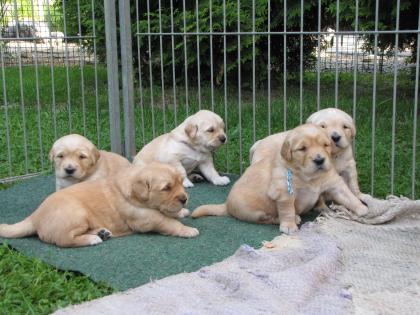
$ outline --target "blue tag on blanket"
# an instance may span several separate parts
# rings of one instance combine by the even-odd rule
[[[289,167],[287,170],[287,187],[289,195],[293,195],[293,188],[292,175],[293,175],[291,170]]]

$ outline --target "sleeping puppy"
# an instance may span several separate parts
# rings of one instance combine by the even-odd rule
[[[49,158],[54,165],[56,178],[56,191],[77,183],[88,180],[94,180],[104,178],[110,175],[116,175],[121,169],[131,165],[127,159],[115,153],[98,150],[93,143],[83,136],[76,134],[69,134],[55,141],[49,153]]]
[[[131,234],[135,232],[148,232],[153,231],[165,235],[184,237],[196,237],[199,233],[197,229],[185,226],[174,218],[187,201],[187,195],[182,184],[182,176],[171,166],[155,162],[145,167],[131,166],[124,169],[117,175],[113,177],[80,183],[61,190],[52,194],[28,217],[22,221],[12,225],[0,224],[0,237],[19,238],[36,234],[43,242],[55,244],[61,247],[74,247],[96,245],[109,238]]]
[[[235,184],[232,189],[225,204],[217,205],[204,205],[196,209],[192,214],[193,218],[209,215],[224,215],[229,214],[239,219],[251,222],[270,224],[280,224],[280,232],[289,233],[297,230],[297,225],[300,221],[299,215],[312,209],[322,193],[327,193],[336,202],[343,205],[360,216],[365,215],[369,209],[357,198],[353,194],[336,171],[331,162],[331,141],[324,129],[312,124],[306,124],[281,134],[284,139],[280,144],[280,148],[275,156],[264,158],[252,164]]]
[[[153,161],[157,161],[173,165],[182,174],[184,187],[192,187],[194,186],[188,177],[195,169],[199,170],[207,180],[215,185],[227,185],[230,181],[228,177],[219,175],[214,167],[212,153],[227,140],[224,130],[224,123],[221,117],[211,111],[205,110],[202,110],[189,117],[181,124],[169,133],[159,136],[143,147],[134,159],[132,164],[139,165],[145,165]]]

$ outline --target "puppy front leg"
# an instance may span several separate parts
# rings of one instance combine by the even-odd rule
[[[356,166],[355,163],[350,166],[348,171],[347,174],[348,185],[351,191],[357,197],[359,197],[361,194],[358,183],[358,179]]]
[[[146,232],[154,231],[164,235],[178,236],[180,237],[189,238],[194,237],[199,235],[198,229],[186,226],[177,220],[173,218],[167,216],[156,210],[148,209],[142,209],[148,212],[147,216],[138,219],[134,219],[128,223],[131,229],[135,231]]]
[[[296,213],[294,205],[294,198],[289,198],[291,199],[283,200],[277,200],[276,203],[280,224],[279,230],[285,234],[289,234],[298,230],[298,228],[296,224],[297,222]]]
[[[209,157],[206,161],[202,162],[199,166],[199,168],[201,172],[207,180],[211,182],[212,184],[222,186],[228,185],[230,183],[230,179],[226,176],[220,176],[214,168],[213,159],[210,155]]]
[[[339,181],[334,187],[327,191],[328,195],[332,198],[332,200],[342,205],[359,216],[363,216],[368,213],[368,209],[352,192],[347,186],[344,181],[340,176]]]
[[[178,161],[172,164],[178,171],[179,171],[182,176],[183,180],[183,186],[187,188],[193,187],[194,185],[189,179],[187,175],[187,172],[180,161]]]

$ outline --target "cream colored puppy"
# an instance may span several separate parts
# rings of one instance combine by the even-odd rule
[[[358,183],[358,178],[356,164],[354,157],[352,144],[356,134],[356,128],[352,117],[343,111],[335,108],[327,108],[314,113],[308,118],[306,122],[315,124],[326,130],[333,143],[332,150],[332,159],[334,166],[339,174],[343,177],[350,190],[359,198],[361,194]]]
[[[355,125],[352,118],[347,113],[335,108],[327,108],[314,113],[308,118],[306,122],[315,124],[326,130],[332,141],[332,162],[339,175],[342,176],[351,191],[358,197],[360,197],[360,191],[358,183],[358,179],[355,159],[354,158],[352,145],[356,132]],[[252,164],[264,158],[270,156],[274,156],[276,151],[280,149],[285,137],[285,133],[279,133],[267,137],[256,142],[250,149],[250,160]]]
[[[115,153],[98,150],[95,145],[86,138],[77,134],[69,134],[55,141],[49,153],[49,158],[54,164],[56,180],[56,191],[62,189],[79,182],[104,178],[110,175],[116,175],[121,169],[131,165],[127,159]]]
[[[199,234],[197,229],[185,226],[179,220],[174,219],[187,201],[187,195],[182,184],[182,177],[173,167],[159,163],[153,163],[145,167],[132,166],[124,169],[116,176],[98,180],[85,182],[66,188],[52,194],[28,217],[22,221],[12,225],[0,224],[0,237],[19,238],[35,234],[44,242],[55,244],[61,247],[74,247],[96,245],[109,238],[131,234],[135,232],[148,232],[153,231],[165,235],[185,237],[193,237]]]
[[[359,199],[355,197],[333,167],[331,160],[331,142],[324,129],[312,124],[306,124],[281,134],[284,140],[279,146],[276,156],[264,158],[252,164],[235,184],[232,189],[225,204],[217,205],[205,205],[197,208],[192,214],[193,218],[209,215],[224,215],[229,214],[239,219],[257,223],[280,224],[280,232],[289,233],[297,230],[297,225],[300,221],[299,215],[312,209],[318,200],[321,194],[326,193],[336,202],[343,205],[360,216],[366,215],[368,209]]]
[[[153,161],[157,161],[175,166],[182,173],[184,187],[194,187],[193,183],[189,180],[188,175],[197,168],[202,173],[207,180],[215,185],[227,185],[230,181],[228,177],[219,175],[214,166],[212,154],[219,146],[226,142],[226,135],[224,131],[224,123],[221,117],[211,111],[205,110],[202,110],[189,117],[181,124],[173,130],[156,138],[142,148],[132,162],[136,165],[146,165]]]

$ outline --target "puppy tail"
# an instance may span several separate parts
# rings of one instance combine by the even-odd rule
[[[196,218],[204,216],[224,216],[228,215],[226,203],[223,204],[218,204],[204,205],[199,207],[194,210],[191,216],[192,218]]]
[[[36,230],[32,222],[32,221],[31,217],[28,217],[22,221],[15,224],[0,224],[0,237],[11,238],[19,238],[32,235],[36,233]]]
[[[254,143],[250,149],[249,156],[250,162],[252,165],[253,157],[254,153],[258,146],[260,142],[260,140],[258,140],[258,141]]]

